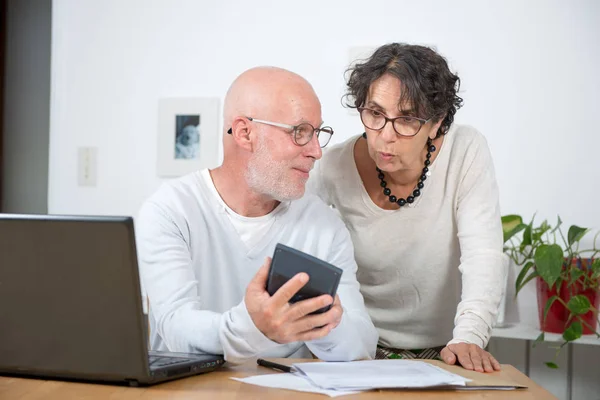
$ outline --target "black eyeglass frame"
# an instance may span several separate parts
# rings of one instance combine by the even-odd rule
[[[413,137],[417,135],[425,124],[431,121],[435,117],[433,116],[428,119],[424,119],[408,115],[402,115],[394,118],[390,118],[386,116],[383,112],[366,107],[358,107],[357,109],[359,113],[362,122],[368,129],[380,131],[380,130],[384,129],[388,122],[391,122],[394,130],[397,134],[403,137]],[[405,118],[413,119],[419,122],[419,127],[414,134],[410,135],[406,135],[399,132],[398,131],[395,125],[394,121]],[[385,121],[383,125],[379,128],[373,128],[368,126],[365,122],[363,118],[363,111],[371,111],[379,113],[383,117]]]

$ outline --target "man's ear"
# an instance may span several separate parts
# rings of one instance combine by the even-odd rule
[[[233,139],[237,145],[247,150],[248,151],[252,151],[253,147],[252,138],[252,126],[250,122],[247,118],[241,117],[237,117],[232,121],[231,128],[229,131]]]

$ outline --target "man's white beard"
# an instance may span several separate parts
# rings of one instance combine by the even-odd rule
[[[269,196],[274,199],[280,201],[286,201],[298,199],[303,196],[303,191],[298,190],[286,177],[286,172],[290,170],[291,166],[291,161],[278,161],[274,160],[267,147],[264,136],[260,136],[258,147],[256,151],[250,159],[248,163],[248,167],[245,175],[248,186],[253,190],[258,193]]]

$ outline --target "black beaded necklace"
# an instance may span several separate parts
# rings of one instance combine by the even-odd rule
[[[420,190],[424,188],[424,182],[427,178],[428,167],[431,163],[431,153],[435,151],[436,147],[432,144],[432,140],[429,138],[427,142],[427,154],[423,170],[415,189],[413,190],[412,195],[409,195],[406,199],[397,197],[391,193],[391,190],[387,186],[387,182],[384,180],[385,176],[383,171],[376,167],[376,171],[378,172],[378,177],[380,180],[380,184],[383,189],[384,195],[388,196],[390,202],[398,204],[401,207],[409,203],[409,204],[414,202],[416,197],[420,196],[421,194]],[[366,140],[366,133],[362,135]]]

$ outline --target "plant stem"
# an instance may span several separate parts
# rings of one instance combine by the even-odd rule
[[[562,229],[559,227],[558,231],[562,239],[566,249],[567,249],[568,259],[569,259],[569,263],[573,256],[571,247],[568,242],[565,238],[562,232]]]
[[[599,338],[600,338],[600,333],[599,333],[589,324],[585,321],[583,319],[581,316],[578,316],[580,322],[590,329],[593,333],[594,334]]]
[[[577,317],[580,321],[583,324],[587,327],[599,338],[600,338],[600,333],[597,332],[596,329],[582,319],[584,318],[578,315]],[[560,303],[568,310],[567,304],[559,297],[555,299]],[[594,308],[592,305],[591,307],[592,311]],[[569,310],[570,315],[572,315],[572,314]]]

